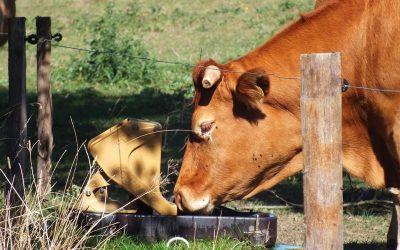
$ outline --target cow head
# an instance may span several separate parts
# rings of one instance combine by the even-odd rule
[[[216,205],[236,199],[250,196],[295,173],[294,167],[288,167],[289,164],[301,150],[300,122],[292,113],[277,104],[272,105],[268,104],[270,93],[274,91],[267,74],[260,68],[245,70],[241,67],[232,65],[222,65],[211,60],[201,62],[195,66],[193,73],[193,81],[195,86],[194,111],[192,117],[192,133],[187,144],[179,177],[174,191],[175,195],[175,201],[179,209],[188,212],[210,213]],[[296,166],[296,172],[300,169]]]

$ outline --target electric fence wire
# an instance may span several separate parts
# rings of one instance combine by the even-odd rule
[[[370,91],[381,92],[396,93],[400,93],[400,90],[392,89],[387,89],[375,88],[360,86],[347,85],[348,88],[358,89]]]
[[[140,56],[127,55],[128,58],[139,59],[139,60],[150,61],[156,63],[168,64],[173,65],[178,65],[190,68],[195,68],[193,67],[202,68],[207,68],[206,66],[197,65],[185,62],[175,61],[171,61],[146,57]],[[85,48],[74,46],[64,45],[57,43],[52,43],[52,46],[55,47],[83,52],[95,53],[104,54],[122,54],[117,51],[106,50],[108,51],[101,50],[97,50]],[[370,91],[378,92],[395,93],[400,93],[400,90],[394,89],[387,89],[358,86],[352,85],[343,79],[344,85],[345,88],[349,88]],[[207,69],[215,70],[219,70],[225,73],[247,74],[256,76],[260,76],[262,74],[251,72],[242,71],[238,71],[223,69],[219,69],[209,68]],[[291,77],[283,76],[273,73],[266,73],[262,75],[272,76],[280,79],[289,80],[300,80],[300,77]],[[51,40],[45,39],[40,43],[51,42]],[[9,35],[6,33],[0,33],[0,35],[4,34],[5,35]]]
[[[202,68],[207,68],[206,66],[196,65],[189,63],[177,61],[172,61],[157,59],[146,57],[139,56],[127,55],[128,58],[130,58],[148,61],[158,63],[176,65],[180,65],[186,67],[195,68],[193,67]],[[87,48],[80,48],[80,47],[64,45],[52,43],[52,46],[56,47],[61,48],[79,51],[83,52],[109,54],[120,54],[119,52],[115,51],[108,50],[106,51],[89,49]],[[262,74],[251,72],[242,71],[238,71],[223,69],[218,69],[210,68],[208,69],[215,70],[220,70],[221,72],[228,73],[244,74],[245,73],[250,75],[259,76]],[[274,73],[266,73],[262,75],[266,75],[288,80],[298,80],[301,78],[297,77],[287,77],[278,75]],[[46,41],[50,41],[48,40],[43,40]]]
[[[207,68],[206,66],[196,65],[189,63],[177,61],[172,61],[157,59],[146,57],[129,55],[130,58],[149,61],[157,63],[169,64],[174,65],[179,65],[192,68],[196,67],[201,68]],[[120,52],[112,51],[103,51],[90,49],[58,44],[53,43],[52,46],[56,47],[84,52],[114,54]],[[400,90],[392,89],[384,89],[367,87],[359,86],[355,86],[348,84],[346,86],[347,88],[367,90],[368,91],[383,92],[396,93],[400,93]],[[260,76],[260,74],[251,72],[241,71],[237,71],[224,69],[220,69],[208,68],[212,70],[220,70],[221,72],[228,73],[244,74],[245,73],[251,75]],[[273,73],[265,73],[265,75],[272,76],[280,79],[289,80],[300,80],[300,77],[291,77],[283,76]]]

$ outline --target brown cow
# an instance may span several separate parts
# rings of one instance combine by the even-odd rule
[[[317,8],[330,1],[331,0],[316,0],[315,3],[315,8]]]
[[[302,170],[302,149],[299,80],[281,78],[277,76],[299,77],[299,58],[301,53],[309,53],[338,51],[342,53],[342,74],[352,85],[400,90],[400,74],[398,70],[400,63],[400,0],[335,0],[306,15],[276,35],[266,43],[241,58],[222,64],[210,60],[200,62],[194,70],[193,75],[195,90],[195,107],[192,119],[192,133],[186,149],[180,174],[175,189],[175,201],[179,208],[184,211],[210,213],[216,205],[236,199],[248,198],[275,185],[284,179]],[[376,188],[400,187],[400,93],[380,92],[358,89],[351,89],[343,94],[343,160],[346,171]],[[390,238],[395,245],[398,233],[396,217],[392,217]],[[400,206],[395,207],[400,215]]]
[[[4,45],[7,41],[7,36],[3,33],[7,33],[7,31],[6,18],[13,17],[14,17],[16,13],[15,0],[0,0],[0,46]]]

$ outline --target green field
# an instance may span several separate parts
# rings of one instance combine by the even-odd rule
[[[34,16],[52,16],[52,33],[61,32],[64,38],[60,45],[92,49],[94,39],[104,48],[112,50],[122,47],[131,40],[139,41],[147,56],[154,59],[194,64],[200,59],[211,58],[223,62],[244,54],[264,42],[281,28],[298,17],[299,13],[311,10],[314,4],[312,0],[204,0],[200,1],[170,0],[161,1],[151,0],[123,0],[117,1],[95,0],[17,0],[17,15],[27,17],[27,34],[34,33]],[[55,137],[54,160],[61,159],[54,179],[55,189],[65,187],[68,171],[71,167],[77,167],[74,184],[81,185],[89,167],[85,152],[80,150],[77,164],[73,162],[77,147],[113,124],[127,117],[156,120],[169,129],[184,129],[189,127],[192,95],[191,68],[183,65],[156,63],[144,65],[150,69],[146,76],[150,79],[145,82],[132,80],[115,82],[86,78],[80,67],[87,62],[88,53],[59,47],[52,47],[52,85],[54,108],[54,133]],[[345,208],[345,241],[347,249],[383,249],[390,217],[390,207],[374,204]],[[287,204],[270,193],[264,193],[250,200],[229,203],[231,207],[277,213],[279,222],[278,243],[303,244],[303,214],[301,209],[292,207],[275,209],[271,206]],[[34,120],[37,108],[34,104],[36,96],[36,47],[27,43],[27,81],[30,123],[29,138],[35,142]],[[375,191],[352,179],[351,183],[345,175],[345,202],[355,202],[374,199],[387,199],[388,195],[383,191]],[[163,169],[172,158],[179,162],[182,156],[182,149],[187,133],[169,133],[164,136]],[[296,176],[277,186],[274,191],[285,200],[298,204],[302,204],[301,176]],[[7,46],[0,49],[0,115],[7,107],[8,90],[7,71]],[[110,241],[105,248],[126,249],[165,249],[165,243],[150,245],[134,241],[128,237],[120,237]],[[223,249],[235,247],[250,248],[246,243],[240,243],[234,240],[221,239],[215,244],[211,241],[191,243],[197,249],[212,248]],[[112,54],[116,62],[126,65],[127,70],[137,70],[137,65],[127,57]],[[108,18],[103,27],[115,27],[115,37],[103,37],[111,31],[94,29],[103,16]],[[0,140],[5,134],[5,123],[7,116],[0,116]],[[106,9],[114,2],[113,12],[107,16]],[[76,142],[71,119],[76,127],[78,143]],[[5,168],[5,157],[0,157],[0,167]],[[5,146],[0,143],[0,155],[4,155]],[[109,62],[108,69],[116,66]]]

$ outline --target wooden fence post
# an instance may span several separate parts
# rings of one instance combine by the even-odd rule
[[[52,120],[52,100],[50,79],[51,71],[51,17],[36,17],[36,26],[38,39],[37,50],[37,95],[39,107],[37,119],[38,137],[39,144],[38,145],[37,168],[37,191],[39,195],[45,195],[49,193],[51,188],[51,175],[50,177],[51,160],[53,145]]]
[[[26,165],[28,153],[27,146],[27,112],[26,89],[26,62],[25,39],[25,18],[20,17],[18,18],[10,18],[8,21],[8,51],[9,55],[8,60],[9,88],[9,101],[10,115],[7,122],[8,129],[7,134],[7,158],[9,162],[7,169],[8,179],[13,183],[12,187],[6,180],[6,199],[11,207],[18,207],[22,202],[20,198],[24,199],[23,181],[26,176]]]
[[[342,160],[342,103],[340,53],[321,54],[301,55],[301,104],[304,168],[303,179],[305,223],[305,249],[343,249],[343,225]]]

